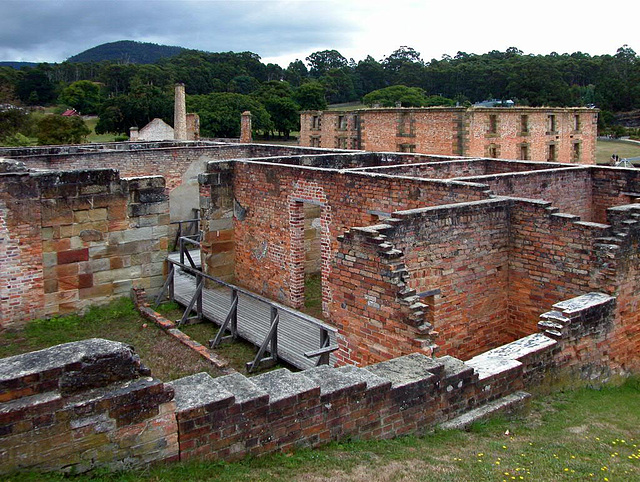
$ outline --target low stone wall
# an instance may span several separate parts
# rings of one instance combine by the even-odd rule
[[[142,466],[154,461],[178,459],[178,439],[173,388],[151,377],[131,348],[121,343],[98,339],[92,339],[67,344],[0,360],[0,474],[19,469],[54,470],[80,472],[103,466],[113,469]]]
[[[100,466],[115,468],[133,467],[156,461],[199,458],[228,460],[303,447],[313,447],[344,438],[381,439],[407,434],[418,434],[472,409],[512,395],[563,369],[592,379],[594,373],[608,375],[607,356],[600,348],[614,330],[616,299],[600,293],[591,293],[555,305],[540,321],[541,333],[533,334],[463,362],[451,356],[433,358],[417,353],[366,366],[319,367],[296,373],[281,369],[248,378],[236,372],[214,379],[203,372],[165,384],[151,378],[129,346],[104,340],[86,340],[0,360],[0,474],[20,469],[83,471]]]

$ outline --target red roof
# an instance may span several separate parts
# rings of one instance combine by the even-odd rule
[[[74,109],[69,109],[60,115],[65,116],[79,116],[79,113]]]

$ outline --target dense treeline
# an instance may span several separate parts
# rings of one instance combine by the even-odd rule
[[[390,105],[399,101],[406,105],[447,105],[479,101],[491,98],[512,99],[521,105],[540,106],[581,106],[594,104],[604,110],[614,112],[640,109],[640,59],[634,51],[625,45],[613,55],[592,56],[586,53],[535,55],[527,55],[515,48],[478,55],[459,52],[454,56],[426,61],[411,47],[401,47],[379,62],[370,56],[358,62],[346,58],[334,49],[312,53],[304,61],[296,60],[285,69],[275,64],[265,64],[254,52],[211,53],[185,50],[176,56],[145,65],[109,62],[44,64],[18,71],[0,67],[0,104],[7,102],[29,105],[45,105],[57,102],[74,107],[84,114],[100,114],[97,130],[103,132],[127,132],[130,126],[142,126],[156,116],[171,121],[172,105],[172,87],[177,82],[185,82],[189,108],[202,115],[203,136],[223,136],[234,135],[238,109],[250,108],[257,111],[256,126],[265,133],[279,132],[286,135],[297,128],[297,111],[301,109],[322,109],[329,103],[360,101]]]

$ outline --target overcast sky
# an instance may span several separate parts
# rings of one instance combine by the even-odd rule
[[[527,53],[542,54],[554,51],[559,53],[580,51],[592,54],[613,54],[623,43],[640,52],[640,35],[637,24],[640,13],[640,3],[636,0],[620,0],[613,3],[589,0],[500,0],[496,1],[462,0],[455,1],[363,0],[264,0],[260,1],[184,0],[0,0],[0,60],[60,62],[73,55],[100,44],[120,40],[136,40],[210,51],[251,51],[260,55],[265,62],[274,62],[286,67],[291,60],[303,59],[317,50],[336,49],[346,57],[358,61],[370,54],[379,61],[402,45],[411,46],[421,53],[423,60],[440,59],[444,53],[453,56],[459,51],[478,54],[515,46]]]

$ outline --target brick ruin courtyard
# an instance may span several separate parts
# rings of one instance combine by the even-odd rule
[[[87,470],[95,466],[137,466],[153,461],[206,457],[226,459],[320,444],[346,437],[382,438],[420,432],[487,404],[509,407],[528,397],[523,390],[560,371],[592,379],[639,371],[638,266],[640,171],[605,166],[407,153],[352,152],[318,148],[199,142],[154,142],[0,150],[0,237],[0,325],[15,329],[32,319],[81,310],[143,288],[151,296],[163,285],[167,271],[166,258],[176,222],[199,211],[203,234],[201,252],[203,272],[295,309],[305,304],[305,275],[317,272],[321,279],[323,320],[337,329],[335,367],[320,367],[296,373],[280,370],[248,378],[237,373],[214,379],[201,374],[166,383],[149,377],[134,353],[125,345],[96,339],[2,360],[0,364],[0,471],[23,468]],[[48,449],[35,454],[29,447],[36,443]]]

